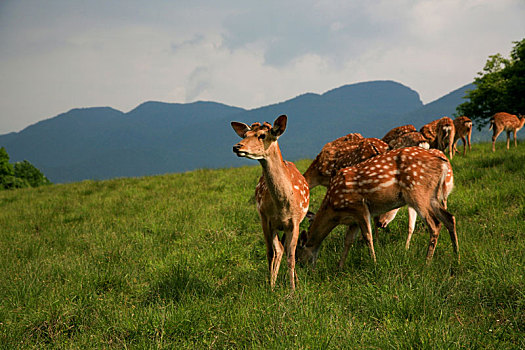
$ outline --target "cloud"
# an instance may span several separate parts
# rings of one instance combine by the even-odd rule
[[[322,92],[345,84],[376,79],[398,81],[418,91],[424,101],[428,102],[472,81],[491,53],[509,54],[514,40],[520,40],[525,35],[525,3],[520,0],[458,0],[342,1],[334,0],[215,2],[202,0],[169,2],[153,0],[146,4],[138,0],[120,1],[55,1],[41,7],[36,0],[0,2],[0,133],[21,129],[29,124],[75,107],[108,106],[127,111],[145,101],[190,102],[197,100],[212,100],[246,108],[253,108],[287,99],[306,92]]]

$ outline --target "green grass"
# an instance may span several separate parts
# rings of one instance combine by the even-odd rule
[[[514,349],[525,346],[525,144],[505,152],[500,142],[497,153],[491,153],[490,144],[475,144],[471,153],[453,158],[456,186],[449,198],[449,210],[456,216],[462,264],[456,265],[448,233],[443,229],[432,264],[424,264],[429,235],[419,219],[409,252],[404,249],[407,227],[406,208],[376,240],[377,265],[373,264],[363,243],[352,247],[345,268],[340,271],[336,266],[343,247],[344,227],[339,227],[324,241],[316,269],[298,267],[300,282],[296,293],[290,293],[284,261],[275,291],[270,291],[262,232],[252,197],[261,170],[258,166],[218,170],[201,170],[187,173],[143,178],[85,182],[0,192],[0,348],[299,348],[378,348],[382,349],[415,348],[439,349],[464,348]],[[325,190],[317,187],[313,192],[311,208],[317,211]],[[310,161],[300,161],[297,166],[304,171]]]

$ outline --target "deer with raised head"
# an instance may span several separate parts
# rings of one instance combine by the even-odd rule
[[[444,152],[448,146],[449,148],[449,158],[452,159],[453,157],[453,146],[454,138],[455,134],[454,123],[451,118],[445,116],[439,119],[433,121],[423,126],[420,130],[421,134],[427,139],[431,148],[439,149]]]
[[[516,137],[517,132],[524,126],[525,122],[525,116],[521,115],[518,116],[503,112],[499,112],[494,115],[490,120],[490,125],[489,130],[493,129],[492,144],[492,149],[495,153],[495,142],[497,138],[501,132],[506,131],[507,137],[507,149],[509,149],[510,139],[510,134],[512,131],[514,138],[514,143],[517,148],[517,141]]]
[[[273,126],[267,122],[263,124],[255,123],[250,126],[239,122],[231,122],[232,127],[242,140],[233,147],[233,151],[237,156],[258,160],[262,167],[262,174],[256,187],[255,193],[256,205],[261,221],[262,228],[265,239],[270,276],[270,287],[274,289],[282,256],[286,251],[289,273],[290,285],[293,291],[297,281],[297,276],[295,270],[295,254],[299,231],[299,226],[308,211],[309,201],[309,188],[307,182],[292,162],[284,161],[277,140],[286,129],[287,121],[287,115],[281,115],[274,122]],[[278,231],[283,231],[285,236],[284,245],[279,240]]]
[[[471,145],[472,123],[471,119],[465,116],[456,117],[453,122],[455,130],[454,143],[454,153],[458,151],[456,146],[460,138],[463,143],[463,155],[467,154],[466,153],[466,148],[468,143],[468,150],[471,151]]]
[[[339,224],[353,225],[354,230],[360,230],[369,250],[372,260],[376,261],[371,228],[371,217],[408,205],[416,210],[428,226],[430,233],[430,240],[427,253],[427,262],[431,262],[437,242],[442,222],[449,231],[454,251],[459,261],[459,249],[454,216],[445,209],[444,204],[443,188],[449,168],[446,157],[418,147],[408,147],[390,151],[370,159],[355,166],[341,169],[331,180],[327,193],[315,218],[307,233],[302,237],[297,253],[299,259],[315,263],[321,244],[327,235]],[[347,256],[343,254],[341,266]]]

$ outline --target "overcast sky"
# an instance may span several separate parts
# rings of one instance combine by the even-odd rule
[[[346,84],[374,80],[395,80],[417,91],[426,104],[470,82],[483,67],[489,55],[500,53],[508,57],[514,42],[525,38],[525,0],[412,0],[352,1],[320,0],[275,1],[133,0],[0,0],[0,134],[20,130],[31,124],[78,107],[108,106],[127,112],[146,100],[183,103],[201,100],[214,101],[249,109],[283,101],[306,92],[321,93]]]

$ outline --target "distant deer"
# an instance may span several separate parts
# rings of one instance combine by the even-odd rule
[[[461,116],[453,120],[455,130],[454,143],[454,154],[457,150],[456,145],[460,138],[463,142],[463,155],[467,154],[466,153],[466,149],[467,143],[469,151],[471,151],[471,144],[472,124],[472,120],[465,116]]]
[[[297,279],[295,268],[295,254],[299,231],[299,225],[306,215],[309,204],[309,188],[307,182],[294,164],[283,160],[277,140],[286,129],[287,115],[281,115],[274,122],[273,126],[266,122],[262,125],[256,122],[250,126],[239,122],[232,122],[231,124],[236,133],[243,139],[233,147],[233,151],[237,156],[258,160],[262,167],[262,174],[256,187],[255,195],[256,203],[265,239],[270,276],[270,283],[272,290],[275,285],[283,252],[286,251],[289,271],[290,287],[294,290]],[[284,249],[279,239],[277,231],[284,231],[285,236]]]
[[[521,115],[518,116],[503,112],[499,112],[494,115],[490,120],[490,125],[489,130],[492,129],[493,130],[492,143],[492,149],[495,153],[495,142],[497,138],[502,131],[506,131],[507,137],[507,149],[509,149],[510,137],[510,133],[513,132],[515,147],[517,147],[517,141],[516,136],[517,132],[524,126],[525,122],[525,116]]]
[[[444,152],[448,145],[449,149],[449,158],[452,159],[453,157],[453,145],[455,132],[453,120],[448,117],[442,117],[441,119],[435,120],[423,126],[420,130],[421,134],[428,140],[431,148],[435,148],[440,150]]]
[[[299,259],[315,263],[321,243],[330,232],[339,224],[353,225],[354,230],[361,230],[362,235],[368,246],[371,258],[376,261],[370,222],[372,217],[406,205],[413,207],[425,221],[430,231],[430,240],[427,253],[427,262],[431,262],[437,242],[442,221],[449,232],[454,250],[459,262],[459,249],[454,216],[447,211],[444,206],[443,186],[449,169],[446,157],[418,147],[409,147],[390,151],[370,159],[355,166],[342,169],[332,178],[326,195],[307,234],[303,236],[297,254]],[[340,261],[341,266],[346,258],[346,251]]]

